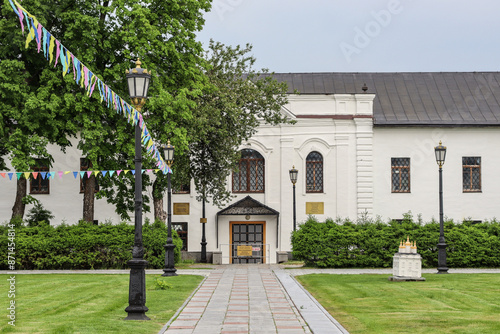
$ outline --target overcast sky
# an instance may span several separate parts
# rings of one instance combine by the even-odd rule
[[[197,36],[206,46],[210,38],[228,45],[242,45],[249,43],[253,45],[253,54],[257,59],[256,68],[267,68],[275,72],[375,72],[470,71],[500,71],[500,0],[269,0],[213,0],[213,10],[205,15],[206,22],[204,30]]]

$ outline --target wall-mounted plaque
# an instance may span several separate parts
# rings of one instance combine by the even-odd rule
[[[191,203],[174,203],[173,206],[173,214],[176,215],[189,215],[189,204]]]
[[[238,257],[243,256],[252,256],[253,247],[251,246],[237,246],[237,255]]]
[[[324,214],[324,202],[306,202],[306,214]]]

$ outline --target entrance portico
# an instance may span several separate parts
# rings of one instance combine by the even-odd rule
[[[222,264],[241,263],[276,263],[276,253],[279,243],[279,212],[263,204],[249,196],[246,197],[232,204],[226,208],[218,212],[216,218],[216,233],[218,249],[222,252]]]

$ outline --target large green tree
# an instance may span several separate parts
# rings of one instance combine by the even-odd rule
[[[199,195],[198,199],[207,201],[209,197],[214,204],[220,206],[227,202],[231,195],[227,190],[226,183],[231,171],[235,169],[240,156],[239,147],[257,132],[257,128],[261,124],[276,125],[293,122],[282,113],[282,108],[288,101],[286,83],[278,83],[266,69],[254,70],[255,59],[251,54],[252,49],[251,45],[231,47],[218,42],[210,41],[206,56],[208,64],[206,73],[210,84],[201,96],[197,97],[197,105],[195,121],[196,135],[189,147],[188,156],[180,162],[188,165],[189,177],[194,179],[195,186]]]
[[[203,71],[204,63],[201,44],[195,40],[195,34],[203,25],[203,12],[210,10],[210,0],[148,0],[139,2],[130,0],[111,1],[73,0],[48,1],[42,0],[24,0],[21,5],[27,10],[69,50],[96,75],[124,99],[128,96],[125,78],[125,69],[135,66],[133,62],[139,57],[145,67],[153,73],[152,83],[149,93],[151,97],[145,109],[146,122],[154,134],[157,144],[164,143],[170,138],[180,152],[187,149],[190,141],[185,124],[192,119],[196,96],[200,94],[206,82]],[[1,9],[0,44],[1,68],[9,60],[21,69],[28,85],[27,92],[18,92],[15,103],[0,101],[2,114],[9,108],[37,110],[38,119],[29,120],[23,133],[28,136],[35,133],[45,126],[59,134],[58,139],[71,135],[78,136],[78,147],[89,161],[93,169],[100,170],[133,169],[134,130],[124,117],[94,98],[90,98],[75,82],[72,74],[63,77],[59,66],[55,67],[46,61],[42,53],[37,54],[33,44],[26,51],[18,22],[7,0],[3,0]],[[113,180],[101,178],[99,196],[107,196],[109,201],[117,205],[118,211],[126,216],[126,211],[131,209],[126,194],[132,182],[132,174],[121,177],[117,190],[113,186]],[[83,215],[84,220],[93,220],[93,203],[95,180],[91,178],[86,181]],[[1,144],[0,153],[6,154],[9,146]],[[154,167],[151,160],[146,159],[145,166]],[[60,139],[61,146],[69,144]],[[58,141],[51,137],[47,137],[49,141]],[[9,131],[8,127],[4,126],[2,131]],[[18,86],[22,86],[22,80],[18,80]]]
[[[53,101],[51,96],[46,96],[46,104],[41,106],[37,103],[39,91],[40,81],[46,61],[41,57],[32,52],[24,52],[25,39],[21,35],[18,22],[8,2],[4,1],[0,6],[0,169],[4,170],[7,168],[6,159],[8,158],[16,171],[30,171],[36,163],[36,159],[42,159],[49,164],[54,160],[45,148],[49,142],[58,144],[63,148],[70,144],[66,137],[68,133],[63,123],[57,121],[60,115],[60,110],[53,107]],[[12,218],[17,216],[22,218],[25,210],[25,198],[27,194],[27,181],[22,174],[17,180],[17,188],[12,211]],[[47,108],[53,108],[53,113],[46,113]]]

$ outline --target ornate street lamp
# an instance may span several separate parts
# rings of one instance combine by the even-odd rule
[[[174,254],[175,245],[173,244],[171,226],[171,173],[167,174],[168,185],[168,189],[167,194],[168,194],[167,207],[167,228],[168,232],[167,239],[165,246],[165,265],[162,276],[177,276],[176,271],[174,264],[175,259]],[[170,144],[169,140],[167,145],[162,146],[164,155],[164,159],[169,168],[172,166],[174,159],[174,155],[175,147]]]
[[[293,230],[296,231],[296,197],[295,193],[296,187],[296,183],[298,175],[298,170],[293,166],[291,170],[289,170],[290,179],[293,185]]]
[[[148,262],[143,259],[144,253],[142,238],[142,208],[143,204],[142,197],[142,161],[141,138],[141,130],[138,123],[135,128],[135,229],[134,244],[132,252],[132,259],[127,262],[130,268],[129,293],[129,306],[124,310],[129,313],[125,320],[151,320],[144,314],[149,310],[145,305],[146,300],[145,269]],[[146,101],[151,73],[140,67],[141,63],[139,59],[136,62],[136,68],[125,71],[129,87],[130,97],[135,108],[140,112]]]
[[[438,274],[444,274],[448,273],[448,268],[446,264],[446,246],[444,235],[443,207],[443,196],[442,173],[442,167],[445,161],[446,153],[446,147],[442,146],[442,142],[440,140],[439,146],[435,147],[435,151],[436,161],[439,166],[439,199],[440,221],[440,233],[439,240],[437,245],[438,249]]]

